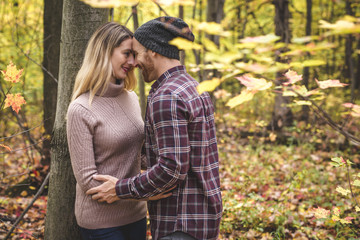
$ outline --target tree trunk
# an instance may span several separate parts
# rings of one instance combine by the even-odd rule
[[[81,239],[78,229],[74,214],[75,188],[76,183],[72,169],[68,150],[66,134],[66,115],[72,92],[73,85],[75,77],[81,65],[87,43],[90,37],[97,28],[107,20],[109,9],[95,9],[77,0],[64,0],[63,17],[63,21],[61,35],[60,66],[59,70],[58,93],[56,116],[54,126],[52,144],[52,154],[47,211],[45,230],[45,239],[53,240],[58,239],[64,239],[73,240]]]
[[[50,165],[50,144],[53,126],[55,119],[57,92],[57,82],[59,70],[60,43],[62,16],[63,0],[44,0],[44,14],[43,18],[44,26],[44,33],[43,66],[48,71],[43,71],[44,80],[43,83],[43,105],[44,115],[43,115],[45,135],[47,138],[43,142],[43,153],[42,164],[46,165]]]
[[[306,5],[307,9],[306,16],[306,27],[305,32],[306,36],[311,36],[312,30],[311,26],[312,22],[312,0],[306,0]],[[303,72],[303,83],[306,88],[308,88],[309,83],[310,71],[309,67],[304,67]],[[302,120],[308,121],[309,117],[309,110],[310,110],[309,106],[304,105],[303,107],[302,105]],[[308,52],[306,56],[309,57],[310,55]]]
[[[345,76],[350,79],[351,87],[351,99],[354,100],[355,96],[355,88],[356,82],[355,77],[354,64],[352,56],[353,52],[353,36],[350,34],[346,36],[345,51],[345,69],[346,73]],[[346,14],[352,16],[354,16],[354,14],[351,7],[352,1],[348,0],[346,2]]]
[[[139,94],[140,103],[141,111],[143,119],[145,118],[146,105],[147,99],[146,101],[145,90],[145,82],[144,82],[142,74],[137,70],[138,72],[137,76],[138,76]],[[137,6],[133,6],[132,8],[133,20],[134,28],[134,32],[139,26],[137,9]]]
[[[291,38],[291,34],[289,26],[290,13],[288,8],[289,0],[274,0],[273,2],[275,6],[275,34],[280,37],[280,41],[286,43],[286,44],[290,43]],[[286,106],[291,100],[287,97],[282,96],[282,93],[277,93],[275,99],[275,103],[274,108],[271,125],[271,128],[275,130],[280,130],[284,126],[290,126],[293,121],[293,116],[292,112],[290,108]],[[284,72],[277,72],[276,75],[276,84],[280,85],[283,80],[284,82],[283,76]],[[284,47],[278,54],[276,57],[276,61],[282,62],[286,62],[286,59],[281,59],[280,54],[288,50]]]
[[[207,3],[207,8],[206,21],[209,22],[213,22],[220,23],[224,16],[224,9],[223,11],[225,0],[208,0]],[[204,71],[205,79],[210,79],[213,77],[219,77],[219,72],[215,69],[213,70],[206,70]],[[219,36],[215,35],[210,35],[206,34],[206,37],[210,40],[214,42],[218,47],[219,45]]]
[[[186,51],[182,50],[180,52],[180,61],[182,65],[185,65],[185,56],[186,58],[185,52]],[[184,6],[180,5],[179,6],[179,17],[180,19],[184,19]]]

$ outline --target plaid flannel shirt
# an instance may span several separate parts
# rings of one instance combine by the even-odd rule
[[[116,185],[117,195],[121,198],[134,198],[138,199],[153,196],[165,191],[175,185],[178,185],[172,192],[172,196],[161,200],[148,202],[148,208],[153,239],[158,239],[176,231],[183,231],[198,239],[217,239],[222,212],[222,201],[220,187],[218,155],[214,118],[214,109],[210,96],[206,93],[199,95],[196,88],[198,84],[186,71],[184,66],[177,66],[166,71],[153,85],[148,97],[147,108],[145,120],[145,148],[149,166],[147,171],[135,177],[119,180]]]

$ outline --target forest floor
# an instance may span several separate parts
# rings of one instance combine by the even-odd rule
[[[348,193],[343,195],[336,190],[340,186],[345,189],[349,189],[346,168],[337,168],[331,165],[331,158],[341,156],[353,162],[350,174],[352,181],[359,177],[360,155],[359,148],[338,142],[341,137],[325,128],[312,134],[305,129],[291,129],[290,133],[279,143],[280,136],[268,134],[253,136],[240,133],[243,129],[238,126],[227,126],[219,124],[218,138],[220,157],[220,169],[224,211],[219,239],[353,239],[358,239],[360,235],[360,222],[355,209],[355,203]],[[4,194],[4,187],[19,182],[23,175],[18,174],[26,172],[36,177],[37,173],[29,165],[28,160],[22,160],[16,156],[7,155],[0,162],[0,167],[8,177],[6,183],[1,182],[3,191],[0,197],[0,238],[4,237],[16,219],[28,205],[33,197],[30,193],[35,187],[29,185],[29,191],[22,191],[18,197],[9,197]],[[47,197],[42,195],[28,212],[15,230],[10,239],[43,239]],[[315,217],[317,209],[331,210],[331,215],[327,218],[319,219]],[[346,217],[353,217],[348,224],[342,221]],[[357,197],[360,191],[354,187],[354,193]],[[334,209],[339,209],[339,213],[335,213]]]

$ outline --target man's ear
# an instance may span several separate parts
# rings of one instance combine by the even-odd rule
[[[158,55],[158,53],[157,53],[152,50],[150,50],[150,53],[152,57],[154,57]]]

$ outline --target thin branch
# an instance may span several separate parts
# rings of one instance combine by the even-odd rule
[[[12,138],[19,135],[30,131],[43,125],[45,121],[49,120],[50,119],[46,119],[46,120],[42,122],[42,123],[37,126],[34,127],[20,132],[10,136],[6,137],[4,137],[0,138],[0,141],[4,141],[8,139]]]
[[[45,138],[43,139],[42,140],[28,146],[24,148],[15,149],[11,151],[5,152],[0,152],[0,155],[4,155],[7,154],[12,153],[23,150],[28,149],[36,145],[37,145],[42,142],[46,139],[48,138]]]
[[[27,212],[35,202],[37,199],[42,193],[45,188],[45,187],[48,182],[50,175],[50,173],[48,173],[44,181],[36,194],[31,202],[24,211],[17,219],[10,230],[9,231],[7,235],[5,236],[4,240],[7,240],[18,224]]]
[[[158,7],[160,10],[160,11],[164,12],[165,15],[168,16],[170,15],[161,7],[159,3],[158,3],[153,0],[153,4],[154,2]]]

